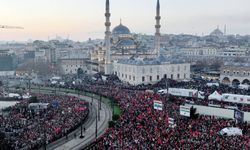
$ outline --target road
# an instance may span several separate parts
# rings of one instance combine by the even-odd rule
[[[98,100],[94,99],[93,100],[92,106],[91,104],[89,108],[90,110],[89,115],[83,125],[86,129],[86,130],[87,131],[83,132],[84,138],[80,138],[81,129],[80,127],[68,135],[68,139],[65,138],[67,137],[64,137],[54,142],[47,145],[46,149],[49,150],[79,150],[85,147],[94,141],[96,137],[96,118],[97,120],[97,137],[101,136],[105,131],[108,127],[108,123],[112,118],[112,111],[110,107],[103,103],[101,105],[102,107],[100,111],[100,117],[97,116]],[[93,98],[89,97],[75,94],[67,94],[67,95],[79,97],[80,98],[91,103]],[[73,135],[77,135],[76,137]]]

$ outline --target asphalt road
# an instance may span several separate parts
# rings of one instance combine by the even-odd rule
[[[105,131],[108,127],[108,123],[112,118],[112,111],[110,107],[103,103],[101,104],[102,108],[100,111],[100,117],[96,116],[98,115],[97,111],[98,107],[98,100],[94,99],[92,105],[89,105],[89,114],[85,121],[83,125],[86,129],[86,130],[87,131],[83,132],[84,138],[79,138],[80,136],[81,131],[81,127],[78,128],[74,131],[69,134],[67,140],[65,136],[54,142],[47,145],[46,148],[48,150],[77,150],[81,149],[85,147],[91,143],[96,139],[96,118],[97,120],[97,137],[101,136]],[[67,95],[79,97],[80,98],[91,103],[92,102],[92,98],[91,97],[83,96],[82,95],[78,96],[77,94],[69,94],[71,93],[67,94]],[[49,91],[44,91],[42,90],[43,93],[52,93]],[[41,149],[45,149],[45,147],[41,147]],[[60,94],[66,94],[61,92],[60,92]],[[39,92],[36,89],[35,92]],[[77,135],[75,138],[75,134]]]

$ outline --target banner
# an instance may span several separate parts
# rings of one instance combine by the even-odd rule
[[[243,122],[244,120],[244,112],[241,111],[237,109],[235,109],[234,112],[234,117],[237,121],[238,122]]]
[[[163,111],[161,110],[163,110],[163,105],[162,101],[160,101],[154,100],[154,109],[159,110]]]
[[[186,106],[184,106],[180,105],[180,115],[188,117],[190,117],[190,107]]]
[[[170,128],[174,128],[175,127],[174,118],[168,118],[168,123]]]

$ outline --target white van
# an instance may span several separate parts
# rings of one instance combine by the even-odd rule
[[[167,94],[168,92],[168,90],[166,89],[161,89],[163,90],[158,90],[158,92],[156,93],[161,94]]]

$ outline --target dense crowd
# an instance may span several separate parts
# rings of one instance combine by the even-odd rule
[[[105,134],[96,141],[95,148],[100,150],[105,149],[109,150],[118,149],[131,149],[129,150],[140,149],[250,149],[250,124],[246,122],[236,124],[235,120],[229,119],[217,118],[213,116],[203,116],[201,115],[197,118],[193,119],[182,116],[179,115],[179,106],[184,103],[186,103],[186,99],[182,98],[169,99],[166,95],[159,95],[155,93],[144,91],[147,89],[152,89],[159,88],[161,84],[164,89],[165,81],[156,85],[151,85],[147,86],[141,85],[136,87],[113,82],[115,80],[110,80],[105,82],[101,81],[91,82],[84,82],[84,85],[79,85],[77,89],[93,91],[102,95],[114,98],[118,103],[122,110],[122,114],[119,120],[115,126],[108,129]],[[194,83],[180,83],[173,81],[168,81],[169,86],[174,87],[194,87],[192,88],[198,87],[211,92],[215,90],[220,90],[223,92],[233,92],[231,88],[225,89],[227,88],[219,89],[222,87],[212,87],[213,89]],[[224,127],[239,127],[243,132],[243,136],[226,136],[219,133]],[[159,100],[164,103],[164,107],[163,111],[155,110],[153,108],[153,100]],[[174,128],[169,127],[168,118],[173,118],[176,125]]]
[[[197,119],[190,119],[179,115],[179,105],[183,102],[181,101],[170,102],[154,94],[142,92],[136,92],[129,90],[125,90],[119,93],[116,97],[119,101],[120,105],[123,110],[123,114],[118,123],[114,128],[110,128],[102,138],[101,136],[101,141],[98,146],[98,149],[173,149],[177,149],[181,148],[186,149],[208,149],[229,148],[233,149],[240,148],[246,148],[249,146],[250,134],[247,128],[250,128],[249,124],[244,124],[236,125],[234,121],[205,116],[201,116]],[[244,129],[244,135],[239,137],[228,137],[220,135],[218,132],[222,129],[231,126],[237,126]],[[163,101],[166,108],[162,111],[155,110],[152,108],[154,99],[161,100]],[[176,128],[168,128],[168,117],[174,118],[176,124]]]
[[[76,97],[47,95],[38,94],[36,96],[39,103],[48,104],[45,108],[30,108],[29,106],[30,100],[24,100],[14,106],[4,115],[0,115],[0,132],[2,136],[0,136],[5,143],[1,142],[1,146],[5,147],[5,149],[36,149],[42,146],[46,141],[46,145],[47,144],[61,137],[66,135],[80,125],[85,118],[88,114],[88,103],[77,98]]]
[[[98,138],[94,144],[96,149],[102,150],[125,149],[133,150],[136,149],[184,149],[244,149],[246,150],[250,148],[250,124],[246,122],[236,123],[235,120],[219,118],[212,116],[207,116],[199,115],[198,118],[190,118],[179,115],[179,105],[186,103],[193,103],[203,105],[215,104],[222,107],[231,106],[235,106],[244,111],[249,111],[250,106],[246,105],[222,102],[215,101],[207,99],[208,95],[216,91],[220,93],[228,93],[250,95],[250,90],[241,90],[224,85],[210,87],[206,86],[206,82],[202,81],[180,82],[167,79],[160,82],[154,85],[143,85],[133,86],[122,83],[114,76],[109,77],[106,81],[101,80],[98,76],[96,81],[86,78],[79,84],[66,83],[64,87],[69,88],[93,92],[101,95],[113,98],[119,105],[122,110],[122,114],[115,125],[106,130],[105,134]],[[79,123],[79,112],[75,114],[70,113],[66,115],[64,113],[68,111],[68,105],[72,105],[71,100],[76,104],[75,98],[61,98],[64,110],[55,111],[51,109],[53,113],[49,114],[50,112],[37,114],[31,121],[36,122],[40,120],[46,123],[42,126],[37,124],[28,128],[24,131],[16,130],[15,124],[9,120],[13,126],[11,126],[12,132],[21,133],[28,133],[26,134],[17,134],[10,140],[15,148],[25,147],[32,148],[42,142],[43,138],[41,134],[41,130],[46,127],[47,129],[46,135],[48,140],[55,139],[58,133],[61,134],[66,133],[60,129],[69,129],[76,125],[71,122]],[[190,98],[170,97],[166,95],[160,95],[155,92],[150,92],[146,90],[158,91],[156,90],[168,88],[165,86],[179,88],[196,89],[205,92],[205,99],[201,100],[196,98]],[[225,127],[239,127],[243,132],[243,136],[226,136],[219,133]],[[153,100],[158,100],[163,101],[164,107],[163,111],[153,110]],[[13,109],[13,117],[20,118],[18,109]],[[170,128],[168,119],[173,117],[175,126]],[[44,98],[44,102],[54,101],[54,98]],[[43,121],[52,119],[48,116],[54,116],[56,121]],[[4,119],[1,117],[0,122]],[[40,117],[45,119],[37,119]],[[26,130],[30,128],[34,130]],[[73,120],[67,119],[72,118]]]

